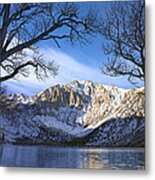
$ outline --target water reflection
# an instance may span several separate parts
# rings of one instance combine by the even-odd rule
[[[113,169],[144,169],[145,161],[144,149],[137,148],[112,148],[100,149],[96,148],[98,149],[83,149],[81,152],[82,157],[84,157],[85,158],[80,158],[84,160],[83,163],[84,168],[94,168]]]
[[[42,167],[65,168],[93,168],[100,169],[98,168],[105,169],[144,169],[144,159],[145,161],[144,153],[144,149],[126,148],[115,148],[117,149],[111,148],[76,148],[66,147],[62,148],[62,147],[39,146],[26,146],[0,145],[0,165],[3,166],[27,167]]]

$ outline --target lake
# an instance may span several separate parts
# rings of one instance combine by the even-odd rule
[[[106,169],[126,169],[139,170],[137,169],[143,170],[145,166],[145,153],[144,148],[92,148],[70,147],[55,147],[39,145],[0,145],[0,166],[13,167],[11,166],[18,167],[32,167],[55,168],[83,168]]]

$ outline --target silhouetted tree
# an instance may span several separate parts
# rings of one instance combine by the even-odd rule
[[[111,7],[107,11],[106,16],[101,33],[106,40],[103,44],[103,49],[105,54],[108,55],[108,59],[104,62],[101,69],[103,73],[114,77],[121,76],[127,76],[129,81],[134,84],[138,83],[140,79],[140,81],[145,81],[145,2],[143,0],[139,1],[119,2],[113,3]]]
[[[99,25],[99,19],[93,11],[89,11],[86,13],[80,13],[80,7],[78,3],[29,3],[25,4],[0,4],[0,67],[3,72],[0,77],[0,82],[2,82],[15,77],[19,74],[27,77],[29,74],[30,67],[34,68],[34,71],[38,79],[43,79],[49,77],[49,75],[57,75],[58,68],[53,61],[45,61],[43,57],[39,52],[35,45],[40,41],[52,39],[59,47],[59,40],[63,39],[67,39],[73,43],[77,42],[84,43],[88,40],[88,36],[92,36],[96,29]]]
[[[1,87],[0,85],[0,112],[2,115],[1,110],[6,107],[4,95],[6,94],[6,87]]]

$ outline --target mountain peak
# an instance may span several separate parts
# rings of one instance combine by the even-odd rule
[[[103,126],[112,120],[127,121],[124,119],[129,119],[133,120],[133,117],[141,119],[145,117],[144,106],[145,100],[144,91],[143,87],[139,88],[135,88],[130,90],[126,90],[113,86],[106,86],[90,81],[79,81],[75,80],[70,83],[66,84],[58,84],[47,89],[31,97],[26,97],[22,95],[3,95],[4,102],[8,102],[8,105],[4,107],[8,110],[6,110],[1,113],[9,112],[4,116],[11,121],[13,115],[17,123],[18,121],[30,124],[29,126],[35,126],[33,124],[39,128],[42,127],[48,129],[48,133],[51,133],[50,128],[58,129],[74,137],[75,136],[79,138],[87,135],[91,133],[96,129]],[[116,125],[120,127],[120,123]]]

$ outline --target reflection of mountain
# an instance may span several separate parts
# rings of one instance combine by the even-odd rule
[[[0,146],[0,162],[1,166],[13,167],[37,167],[42,168],[40,167],[49,168],[83,168],[81,169],[87,168],[100,169],[98,168],[105,169],[129,169],[133,170],[144,169],[145,156],[144,155],[144,148],[103,148],[99,148],[69,147],[58,147],[44,146],[36,145],[38,146],[26,145],[8,145],[6,146]]]
[[[105,86],[89,81],[73,81],[72,83],[63,85],[57,85],[31,97],[26,97],[23,95],[5,95],[1,96],[1,105],[3,102],[5,106],[1,106],[0,112],[1,124],[1,135],[5,142],[43,143],[51,143],[55,144],[60,143],[68,143],[91,146],[103,146],[101,145],[110,146],[140,146],[144,145],[144,91],[144,87],[130,90],[119,89],[119,88],[112,86]]]

